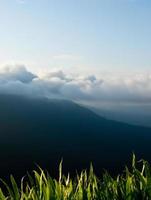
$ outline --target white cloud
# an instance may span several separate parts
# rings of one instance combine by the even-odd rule
[[[0,74],[0,80],[13,81],[17,81],[17,80],[22,82],[25,83],[31,82],[33,79],[37,77],[37,76],[26,70],[25,66],[21,65],[23,66],[19,65],[21,66],[10,66],[8,65],[1,69]]]
[[[86,76],[70,75],[60,70],[53,72],[49,72],[42,76],[33,74],[26,69],[25,66],[6,66],[0,70],[0,93],[18,94],[22,95],[35,96],[42,96],[50,98],[62,98],[71,100],[76,101],[82,101],[94,103],[97,102],[121,102],[125,103],[129,102],[136,103],[151,103],[151,74],[140,74],[125,76],[118,75],[114,76],[113,75],[105,76],[102,75],[101,77],[93,75]]]
[[[58,54],[60,55],[56,55],[52,56],[52,59],[64,61],[62,60],[79,60],[80,58],[81,57],[70,54]]]

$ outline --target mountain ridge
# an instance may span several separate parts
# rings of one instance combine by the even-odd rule
[[[89,166],[91,161],[97,169],[106,168],[115,172],[115,168],[122,168],[125,164],[133,151],[141,158],[142,157],[148,160],[151,160],[148,150],[150,146],[151,136],[150,137],[151,129],[137,126],[130,125],[123,123],[116,122],[102,118],[88,109],[66,100],[52,100],[41,98],[30,98],[13,95],[4,95],[0,94],[0,157],[1,161],[0,172],[0,176],[12,173],[22,177],[27,171],[33,169],[35,163],[43,167],[48,169],[51,162],[52,173],[56,174],[57,165],[63,157],[66,172],[71,171],[80,170]]]

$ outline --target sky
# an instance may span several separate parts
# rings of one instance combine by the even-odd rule
[[[24,65],[31,71],[42,70],[47,71],[54,69],[70,72],[83,73],[88,74],[92,73],[97,74],[103,72],[109,72],[114,73],[123,71],[128,73],[141,71],[146,72],[150,71],[151,65],[151,28],[150,24],[151,14],[151,0],[0,0],[0,66],[4,66],[7,64],[13,64]]]

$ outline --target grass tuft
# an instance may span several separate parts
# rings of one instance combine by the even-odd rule
[[[70,175],[64,176],[62,172],[62,160],[59,166],[59,180],[54,179],[46,172],[45,172],[40,168],[36,169],[32,177],[29,173],[28,176],[28,181],[25,181],[23,177],[19,186],[12,175],[10,177],[10,185],[9,185],[1,179],[2,184],[7,188],[5,193],[0,187],[0,200],[151,200],[151,167],[147,161],[141,160],[141,169],[137,167],[137,162],[134,154],[133,154],[131,170],[125,167],[125,171],[121,174],[113,178],[107,171],[103,174],[102,178],[98,178],[95,174],[91,163],[89,171],[84,170],[79,174],[74,179],[70,178]]]

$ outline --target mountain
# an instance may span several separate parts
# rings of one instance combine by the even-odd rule
[[[143,157],[143,158],[151,161],[150,147],[151,139],[151,129],[137,126],[134,126],[106,119],[99,116],[88,109],[69,101],[61,100],[51,100],[44,98],[30,98],[12,95],[0,95],[0,162],[0,177],[6,176],[11,173],[17,176],[23,176],[28,171],[35,168],[36,164],[40,165],[43,168],[50,169],[50,173],[55,176],[58,171],[58,166],[61,159],[63,158],[63,164],[65,173],[70,171],[71,173],[84,168],[89,167],[90,162],[92,162],[97,173],[99,173],[101,169],[105,168],[114,173],[118,173],[128,161],[134,151],[139,158]]]

